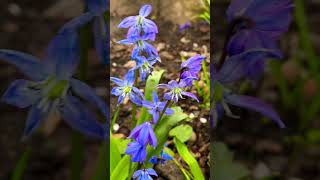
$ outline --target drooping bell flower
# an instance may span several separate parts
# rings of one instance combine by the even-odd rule
[[[198,78],[198,73],[200,72],[202,65],[202,61],[206,58],[198,54],[190,58],[181,64],[181,70],[182,72],[180,76],[181,79],[185,79],[187,83],[187,86],[192,86],[192,84],[193,80],[197,80]]]
[[[142,124],[138,126],[137,126],[133,129],[128,137],[128,138],[132,138],[136,140],[138,142],[143,145],[145,145],[148,143],[155,148],[157,145],[157,141],[152,125],[148,122],[146,122]]]
[[[158,176],[154,170],[155,169],[150,168],[149,169],[145,169],[136,171],[133,175],[133,178],[139,180],[152,180],[154,179],[150,176],[156,176],[156,177]]]
[[[146,146],[136,141],[132,141],[134,142],[129,143],[127,148],[125,152],[127,154],[131,156],[131,160],[132,162],[136,162],[143,163],[145,161],[147,152],[146,151]]]

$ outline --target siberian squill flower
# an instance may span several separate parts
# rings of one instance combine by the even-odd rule
[[[76,79],[72,78],[76,70],[79,63],[79,46],[77,33],[65,32],[56,36],[49,45],[46,57],[43,62],[31,55],[11,50],[0,49],[0,59],[14,65],[27,76],[32,80],[28,80],[20,79],[13,82],[6,91],[2,97],[2,101],[20,108],[25,108],[30,107],[24,132],[24,137],[27,137],[39,127],[41,123],[54,113],[59,115],[74,129],[89,136],[100,138],[107,138],[108,132],[103,124],[98,121],[94,113],[87,108],[80,98],[89,102],[100,110],[107,119],[108,116],[106,104],[97,96],[94,90],[84,83]]]
[[[152,6],[150,5],[146,5],[142,6],[139,12],[139,15],[135,16],[130,16],[124,19],[118,26],[120,28],[129,28],[127,36],[128,40],[129,39],[136,36],[141,36],[143,31],[145,34],[149,34],[149,36],[145,36],[148,38],[145,40],[150,40],[154,41],[155,39],[155,33],[156,35],[158,33],[158,29],[155,23],[152,21],[146,18],[151,12],[152,10]]]
[[[145,161],[147,152],[146,151],[146,146],[136,141],[132,141],[134,142],[129,143],[127,148],[125,152],[127,154],[131,156],[131,160],[132,162],[136,162],[143,163]]]
[[[110,39],[109,30],[107,22],[108,22],[105,15],[107,12],[109,8],[109,0],[85,0],[85,3],[87,7],[88,11],[81,15],[82,16],[77,17],[69,22],[63,26],[60,32],[69,31],[79,31],[80,28],[85,25],[90,24],[88,23],[93,22],[93,28],[94,42],[95,46],[98,56],[103,63],[107,64],[110,62],[109,55],[109,43]]]
[[[156,176],[157,178],[157,175],[155,171],[153,170],[155,169],[150,168],[149,169],[145,169],[136,171],[133,175],[133,178],[139,180],[152,180],[152,177],[150,176]]]
[[[145,53],[150,57],[157,57],[155,58],[160,59],[157,51],[153,46],[146,41],[147,40],[149,39],[149,34],[145,34],[141,36],[136,36],[125,39],[118,42],[119,44],[130,45],[134,45],[134,47],[132,51],[131,59],[136,60],[138,56],[143,56],[143,53]]]
[[[153,164],[157,164],[159,159],[160,163],[160,164],[164,164],[165,162],[169,160],[173,160],[173,158],[168,154],[163,151],[165,150],[162,150],[159,157],[155,156],[152,157],[149,161],[149,162]]]
[[[114,87],[111,92],[113,95],[118,96],[118,105],[119,105],[124,101],[125,97],[127,97],[128,96],[131,101],[136,104],[140,106],[142,105],[142,100],[143,102],[144,97],[143,93],[137,88],[133,86],[134,84],[135,79],[135,75],[134,71],[131,70],[125,75],[124,80],[123,80],[113,77],[110,78],[111,81],[115,83],[119,87]]]
[[[157,94],[154,90],[152,94],[153,100],[153,102],[151,102],[144,100],[142,104],[142,106],[146,107],[148,109],[148,113],[152,115],[153,117],[153,122],[155,125],[158,121],[159,117],[165,106],[167,102],[160,102],[158,98]],[[174,113],[174,111],[172,109],[168,108],[167,107],[163,115],[170,115]]]
[[[162,88],[167,89],[170,91],[164,94],[164,98],[167,100],[171,100],[176,103],[177,103],[179,99],[183,99],[183,96],[187,96],[190,97],[198,102],[200,102],[199,101],[195,95],[189,92],[184,91],[184,90],[187,86],[187,81],[183,79],[179,82],[175,81],[176,80],[172,80],[167,84],[160,84],[159,83],[158,88]]]
[[[245,79],[247,75],[246,68],[245,68],[248,64],[247,57],[252,56],[256,54],[262,54],[267,53],[266,51],[256,50],[251,50],[253,51],[248,51],[239,55],[228,58],[225,62],[220,70],[215,70],[215,68],[211,67],[211,72],[213,79],[213,83],[211,83],[212,95],[211,94],[212,100],[211,104],[213,109],[212,114],[212,119],[213,127],[224,110],[228,116],[237,118],[237,116],[233,115],[228,105],[229,104],[241,107],[258,112],[269,118],[275,122],[281,128],[285,127],[278,114],[273,110],[271,106],[256,98],[248,96],[235,94],[227,87],[238,80]]]
[[[234,50],[238,51],[244,48],[250,48],[254,47],[259,48],[276,48],[276,42],[283,33],[287,31],[290,23],[292,19],[292,15],[291,15],[293,7],[291,0],[267,0],[269,1],[261,0],[232,0],[227,12],[228,21],[231,23],[231,27],[238,32],[231,38],[228,48],[229,53],[235,54]]]
[[[192,86],[192,84],[193,80],[197,80],[198,78],[198,73],[200,72],[202,65],[202,61],[206,58],[198,54],[194,56],[185,61],[181,64],[181,69],[182,73],[180,76],[181,79],[186,79],[187,84],[188,86]]]
[[[132,69],[134,72],[137,68],[139,71],[140,79],[141,81],[145,81],[150,74],[151,76],[154,67],[153,66],[158,60],[158,59],[151,57],[147,59],[146,57],[142,56],[137,56],[136,59],[137,65],[133,68]]]
[[[138,142],[143,145],[145,145],[148,143],[155,148],[157,144],[157,140],[155,134],[153,130],[152,124],[148,122],[146,122],[140,125],[135,127],[131,132],[128,138],[130,138],[134,139]]]

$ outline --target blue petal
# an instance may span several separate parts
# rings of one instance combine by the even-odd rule
[[[139,15],[143,17],[147,17],[151,12],[152,10],[152,6],[148,4],[143,6],[142,6],[139,11]]]
[[[120,87],[125,85],[124,81],[118,78],[113,77],[109,77],[111,78],[109,79],[117,85],[120,86]]]
[[[100,110],[107,120],[109,120],[109,114],[108,109],[109,109],[105,102],[101,99],[91,87],[84,83],[78,80],[74,79],[72,79],[71,82],[72,91],[73,91],[79,96],[85,100],[91,103],[95,106]]]
[[[133,177],[134,179],[140,176],[141,176],[141,175],[143,172],[143,170],[138,170],[134,172]]]
[[[152,92],[153,101],[154,103],[158,103],[159,99],[158,100],[157,92],[155,91]]]
[[[192,98],[198,102],[199,102],[198,98],[193,94],[189,92],[182,91],[181,94],[185,96],[191,97]]]
[[[166,84],[160,84],[156,87],[166,89],[172,89],[172,87],[170,85]]]
[[[134,26],[137,21],[137,16],[130,16],[128,17],[127,17],[123,20],[122,20],[118,26],[118,28],[128,28],[132,26]]]
[[[69,79],[75,72],[79,62],[80,58],[80,51],[78,37],[77,32],[73,32],[69,31],[71,32],[66,32],[58,34],[57,34],[54,38],[50,43],[47,50],[47,55],[45,63],[48,70],[56,75],[58,79]]]
[[[40,97],[40,92],[29,88],[31,82],[26,80],[15,80],[9,87],[4,94],[1,100],[8,104],[13,105],[20,108],[25,108],[32,105],[33,104],[35,104]]]
[[[123,94],[124,95],[120,95],[118,98],[117,106],[118,105],[120,105],[124,100],[125,97],[127,97]]]
[[[135,43],[130,39],[124,39],[117,42],[117,43],[125,45],[131,45]]]
[[[155,165],[156,163],[157,165],[158,160],[156,156],[154,156],[148,161],[151,163]]]
[[[248,96],[236,95],[227,95],[225,98],[226,102],[227,102],[233,105],[241,107],[258,112],[269,118],[275,122],[280,128],[284,128],[285,126],[283,122],[281,120],[278,114],[273,109],[271,106],[256,98]]]
[[[144,24],[143,28],[146,34],[147,33],[158,33],[158,29],[155,23],[152,21],[148,19],[144,19]]]
[[[108,64],[110,63],[109,52],[109,47],[110,49],[109,42],[110,40],[109,29],[102,16],[100,16],[96,18],[94,22],[94,38],[95,46],[98,56],[100,59],[104,64]]]
[[[94,17],[95,17],[93,13],[89,12],[86,12],[80,16],[73,19],[64,25],[58,32],[64,34],[62,33],[73,31],[77,31],[83,26],[87,24],[91,21],[92,21]]]
[[[145,101],[142,102],[142,106],[146,107],[146,108],[150,109],[154,107],[154,104],[148,101],[143,100]]]
[[[127,74],[126,73],[124,80],[125,78],[125,82],[129,85],[133,85],[135,80],[135,71],[131,70],[129,70]]]
[[[43,119],[47,117],[47,112],[41,112],[43,111],[36,106],[38,105],[33,105],[35,106],[32,106],[28,114],[28,115],[24,131],[23,137],[24,139],[28,137],[39,127],[41,120],[45,120]]]
[[[154,169],[150,168],[149,168],[146,170],[149,175],[158,176]]]
[[[111,92],[112,95],[119,96],[122,94],[123,94],[123,89],[122,91],[120,87],[114,87]]]
[[[3,49],[0,49],[0,59],[6,62],[16,66],[19,70],[33,80],[43,80],[47,77],[47,73],[44,70],[43,66],[37,58],[31,55],[16,51]]]
[[[87,108],[76,98],[72,96],[68,96],[65,102],[64,106],[60,107],[60,111],[64,120],[74,129],[88,136],[101,139],[105,138],[105,128],[103,124],[99,122],[98,121],[94,113],[92,112]]]

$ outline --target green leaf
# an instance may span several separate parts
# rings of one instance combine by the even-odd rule
[[[316,144],[320,143],[320,130],[316,129],[312,129],[314,130],[310,130],[306,133],[308,134],[306,135],[309,142],[315,144]]]
[[[164,70],[159,70],[161,71],[153,71],[152,76],[149,76],[146,83],[145,90],[145,98],[147,101],[151,101],[152,99],[152,93],[153,91],[157,91],[157,87],[164,72]],[[151,117],[148,113],[146,108],[142,108],[140,117],[137,123],[138,126],[140,124],[147,120]]]
[[[180,122],[188,118],[188,115],[182,112],[184,111],[179,107],[171,107],[172,111],[173,109],[175,113],[169,116],[164,116],[158,123],[155,127],[154,130],[157,138],[158,144],[156,149],[148,149],[148,154],[147,159],[150,159],[152,155],[159,155],[164,146],[169,136],[169,133],[172,128]],[[149,162],[148,167],[152,166],[151,165]]]
[[[174,138],[174,143],[176,147],[179,154],[182,158],[188,165],[190,169],[193,176],[193,179],[199,180],[203,180],[205,179],[200,167],[197,161],[196,160],[189,151],[186,145],[177,138]]]
[[[110,137],[110,147],[113,147],[111,148],[110,149],[110,172],[113,172],[119,162],[120,162],[121,158],[121,154],[119,150],[120,149],[119,146],[122,145],[118,142],[121,140],[117,139],[116,139],[111,136]]]
[[[211,179],[216,180],[238,180],[245,177],[249,175],[249,173],[248,169],[243,166],[239,163],[233,162],[233,152],[230,151],[225,144],[219,142],[211,145],[211,158],[212,160],[210,169],[210,173],[212,177]]]
[[[126,180],[128,178],[129,174],[129,168],[130,160],[130,156],[126,155],[120,160],[120,161],[115,168],[111,173],[111,175],[110,179],[113,180]]]
[[[185,142],[189,140],[192,136],[193,130],[191,126],[189,125],[180,125],[176,127],[169,132],[169,135],[177,138],[182,142],[184,143]]]

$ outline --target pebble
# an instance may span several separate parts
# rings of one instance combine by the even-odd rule
[[[174,58],[174,56],[168,52],[167,51],[163,51],[159,54],[162,60],[162,58],[169,60],[173,60]]]
[[[207,123],[207,119],[205,118],[200,118],[200,122],[204,124]]]
[[[114,124],[113,129],[114,131],[118,131],[120,128],[119,124]]]
[[[164,43],[158,43],[156,47],[157,51],[159,52],[163,50],[164,49],[165,49],[166,44]]]
[[[191,114],[190,112],[189,117],[191,119],[195,118],[195,116],[192,112]]]
[[[187,37],[184,37],[180,39],[180,43],[181,42],[185,44],[187,44],[191,42],[191,40],[186,38]]]

